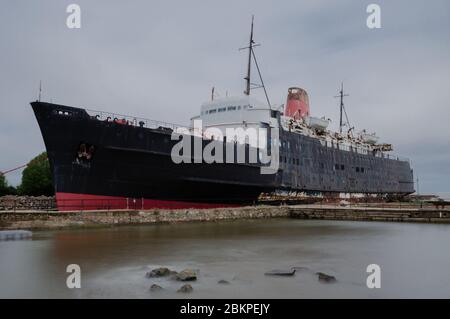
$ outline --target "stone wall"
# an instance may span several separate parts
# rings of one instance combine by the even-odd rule
[[[331,207],[323,208],[318,207],[314,208],[308,207],[291,207],[289,215],[291,218],[306,219],[340,220],[363,221],[376,221],[399,222],[416,222],[439,223],[450,223],[450,210],[407,208],[378,208],[374,207],[370,208],[366,207],[340,208],[335,208]]]
[[[52,210],[56,209],[56,202],[54,196],[46,197],[48,196],[40,196],[36,197],[32,196],[20,196],[8,195],[0,197],[0,211],[9,210],[7,211],[22,210]]]
[[[450,223],[450,210],[411,209],[405,208],[400,209],[388,208],[347,208],[329,207],[325,208],[315,207],[316,208],[297,206],[248,206],[250,207],[206,209],[192,209],[166,210],[158,209],[142,211],[96,211],[74,212],[41,211],[37,210],[32,211],[0,212],[0,229],[54,229],[70,227],[86,227],[124,225],[210,221],[211,222],[223,220],[244,219],[256,219],[286,217],[302,219],[349,220],[358,221],[381,221]]]
[[[40,211],[6,212],[0,212],[0,229],[43,229],[73,227],[85,227],[109,225],[145,224],[187,222],[200,221],[214,221],[238,219],[257,219],[279,217],[287,217],[290,210],[286,207],[260,206],[253,206],[251,207],[207,209],[158,210],[138,211],[96,211],[74,212],[44,212]]]

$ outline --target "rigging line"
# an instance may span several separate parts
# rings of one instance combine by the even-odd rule
[[[250,49],[255,63],[255,65],[257,69],[260,79],[262,87],[264,90],[265,96],[270,109],[271,109],[271,105],[269,99],[264,82],[262,77],[258,63],[256,59],[255,53],[254,53],[253,49]]]
[[[6,175],[6,174],[17,170],[25,167],[29,165],[28,164],[24,164],[24,165],[19,166],[12,169],[11,169],[4,171],[0,171],[1,176],[2,175]]]
[[[347,124],[349,129],[351,129],[351,127],[347,114],[345,107],[346,106],[343,106],[343,110],[345,115]],[[353,137],[353,133],[351,130],[350,132]]]

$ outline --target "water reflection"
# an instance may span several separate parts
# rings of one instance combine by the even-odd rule
[[[199,281],[193,283],[194,291],[189,297],[225,298],[229,297],[242,298],[322,298],[435,297],[450,297],[450,278],[447,274],[450,264],[450,252],[445,248],[450,236],[447,225],[293,220],[287,219],[263,220],[120,227],[95,229],[36,232],[33,241],[0,242],[0,298],[25,297],[96,298],[147,298],[186,297],[175,292],[182,283],[166,279],[145,279],[145,272],[152,267],[165,266],[178,270],[185,268],[200,269]],[[82,289],[69,290],[65,285],[67,264],[78,263],[82,270]],[[365,284],[367,275],[366,266],[372,263],[378,263],[382,269],[382,289],[368,289]],[[265,272],[272,269],[286,269],[294,266],[307,267],[292,277],[285,278],[264,276]],[[339,281],[334,284],[320,284],[315,275],[316,270],[334,275]],[[148,288],[155,283],[165,288],[164,292],[149,292]],[[230,285],[221,285],[216,282],[222,279],[229,281]]]

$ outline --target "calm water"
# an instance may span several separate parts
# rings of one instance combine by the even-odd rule
[[[310,221],[283,219],[264,220],[121,227],[101,229],[35,232],[33,240],[0,242],[0,298],[30,297],[45,298],[51,297],[70,298],[143,298],[186,297],[175,292],[182,284],[169,279],[150,279],[144,277],[147,270],[158,266],[165,266],[177,270],[192,268],[200,270],[198,280],[192,284],[194,291],[189,297],[230,298],[335,298],[450,297],[450,225],[323,221]],[[81,289],[70,290],[66,286],[66,268],[67,264],[79,264],[82,272]],[[366,266],[372,263],[381,265],[381,289],[367,289],[366,284]],[[274,269],[285,269],[296,266],[309,268],[298,272],[294,277],[265,277],[264,272]],[[318,270],[335,276],[338,281],[333,284],[321,284],[314,274]],[[154,282],[165,288],[164,292],[149,292],[149,288]],[[220,285],[216,282],[222,279],[229,281],[230,285]]]

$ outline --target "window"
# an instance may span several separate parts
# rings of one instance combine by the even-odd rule
[[[335,170],[339,170],[339,165],[337,164],[335,164]]]
[[[241,110],[241,106],[239,104],[238,109],[239,110]]]
[[[364,167],[361,167],[360,169],[363,174],[364,172]]]
[[[358,167],[356,167],[356,172],[359,172],[360,170],[360,168]]]
[[[217,113],[215,112],[218,110],[214,109],[211,109],[213,110],[209,110],[209,114]]]
[[[228,106],[227,110],[229,111],[233,111],[236,110],[236,106]]]
[[[224,106],[223,108],[219,108],[218,111],[219,112],[225,112],[226,110],[226,109]]]
[[[59,110],[55,112],[57,113],[55,114],[66,116],[70,116],[72,115],[71,112]]]
[[[344,165],[341,165],[341,170],[344,170],[345,166],[344,168]]]

